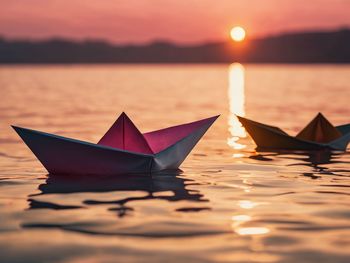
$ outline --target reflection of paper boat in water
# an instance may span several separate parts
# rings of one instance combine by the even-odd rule
[[[74,209],[81,208],[88,205],[101,205],[105,204],[110,205],[121,205],[118,207],[108,209],[118,211],[118,216],[124,216],[127,211],[134,208],[125,206],[137,201],[157,199],[171,201],[180,201],[182,200],[196,202],[207,202],[203,195],[198,191],[194,189],[190,189],[192,184],[197,184],[194,180],[179,177],[180,171],[176,170],[174,171],[165,171],[149,176],[149,174],[128,174],[128,176],[100,175],[81,176],[59,175],[49,175],[45,183],[38,186],[40,193],[30,195],[28,199],[30,205],[30,209],[41,209],[41,208],[58,210],[67,209]],[[122,196],[114,195],[116,198],[105,200],[96,200],[94,199],[84,200],[84,206],[80,204],[71,205],[67,204],[64,199],[57,198],[55,202],[50,198],[45,198],[46,195],[59,194],[90,193],[117,192],[126,192],[130,193],[126,196]],[[136,195],[131,193],[136,191]]]
[[[142,134],[127,116],[124,112],[117,120],[97,144],[81,141],[39,131],[12,126],[40,161],[51,174],[104,174],[141,173],[154,172],[169,169],[177,169],[207,130],[217,118],[217,116],[186,124],[180,125]]]
[[[320,112],[307,126],[294,137],[289,135],[279,128],[254,121],[238,116],[240,121],[257,145],[260,148],[289,149],[292,150],[309,150],[328,149],[345,151],[350,139],[350,124],[341,125],[334,127]]]

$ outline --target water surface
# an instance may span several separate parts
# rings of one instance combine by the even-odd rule
[[[312,65],[299,66],[279,65],[231,65],[150,65],[34,66],[0,66],[0,127],[0,262],[289,262],[350,262],[350,158],[349,153],[332,152],[259,152],[234,115],[238,114],[278,126],[295,135],[320,110],[336,125],[350,122],[349,96],[350,92],[350,66]],[[10,124],[41,130],[96,143],[122,111],[126,111],[143,132],[219,114],[219,118],[181,167],[182,172],[166,172],[155,175],[130,175],[106,177],[78,177],[49,175],[11,128]]]

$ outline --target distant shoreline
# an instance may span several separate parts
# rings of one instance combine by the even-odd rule
[[[52,65],[103,64],[226,64],[235,62],[261,64],[350,64],[350,29],[343,29],[335,31],[300,32],[275,35],[264,38],[246,40],[242,43],[226,42],[206,43],[198,45],[179,45],[167,42],[156,42],[145,45],[117,45],[101,41],[75,41],[64,39],[53,39],[40,41],[18,40],[7,40],[0,37],[0,65],[16,65],[20,64],[39,65],[43,64]]]
[[[177,62],[133,62],[127,63],[109,62],[87,63],[70,63],[66,62],[60,63],[53,62],[49,63],[34,63],[26,62],[8,63],[4,63],[0,62],[0,67],[23,66],[59,66],[112,66],[155,66],[159,65],[170,66],[202,66],[210,65],[227,66],[234,63],[239,63],[245,66],[246,65],[254,66],[255,65],[259,66],[263,65],[270,66],[276,65],[281,66],[303,66],[301,65],[308,66],[306,65],[315,66],[328,66],[349,66],[350,62],[247,62],[234,61],[230,62]]]

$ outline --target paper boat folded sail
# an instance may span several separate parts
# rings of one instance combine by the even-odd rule
[[[278,127],[268,125],[237,116],[242,124],[255,142],[259,148],[289,149],[290,150],[312,150],[325,149],[345,151],[350,140],[350,124],[348,124],[337,126],[333,126],[320,112],[307,126],[294,137],[289,135]]]
[[[48,171],[51,174],[75,174],[79,175],[90,174],[101,174],[105,175],[131,173],[147,173],[170,169],[177,169],[207,130],[219,116],[217,116],[186,124],[171,127],[155,131],[142,134],[124,112],[117,120],[97,144],[87,142],[64,137],[39,131],[13,126],[15,130],[31,150]]]

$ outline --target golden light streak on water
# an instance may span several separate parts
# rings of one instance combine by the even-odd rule
[[[238,144],[238,139],[246,137],[246,133],[244,129],[236,116],[236,115],[245,116],[245,94],[244,87],[245,89],[244,78],[244,67],[239,63],[234,63],[229,66],[229,85],[228,89],[229,109],[230,111],[228,123],[231,136],[227,141],[228,145],[235,149],[242,149],[247,146],[239,143]]]
[[[254,202],[247,200],[240,200],[238,203],[239,206],[244,209],[251,209],[259,205],[259,203]]]
[[[266,227],[242,227],[241,225],[248,222],[252,220],[252,217],[248,215],[245,215],[241,214],[243,215],[238,215],[232,216],[232,221],[233,219],[232,226],[234,232],[240,235],[260,235],[269,233],[271,231]]]
[[[251,216],[247,215],[235,215],[237,216],[232,216],[232,220],[238,222],[236,221],[240,222],[244,222],[249,221],[251,220]]]
[[[244,227],[240,228],[238,228],[234,231],[238,234],[241,235],[260,235],[269,233],[271,231],[268,228],[264,227]]]
[[[232,228],[234,232],[240,235],[259,235],[266,234],[270,232],[270,229],[266,227],[243,227],[242,225],[247,223],[252,220],[252,217],[248,215],[242,214],[238,215],[232,216]],[[248,200],[240,200],[238,203],[239,206],[244,209],[252,209],[260,204],[260,203],[253,202]]]

